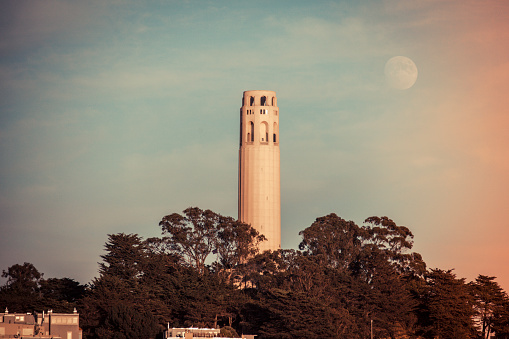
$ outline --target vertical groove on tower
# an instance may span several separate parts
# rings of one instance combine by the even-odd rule
[[[281,238],[280,227],[281,223],[280,204],[280,163],[279,140],[279,110],[277,106],[276,92],[270,91],[257,90],[244,92],[240,114],[239,167],[239,186],[238,219],[249,224],[268,239],[259,245],[260,252],[267,250],[280,250]]]

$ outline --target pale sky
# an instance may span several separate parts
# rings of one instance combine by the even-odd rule
[[[237,218],[237,188],[239,112],[243,90],[276,90],[280,115],[282,248],[297,248],[301,232],[317,218],[333,212],[360,225],[369,216],[386,216],[413,230],[415,247],[430,268],[454,269],[457,275],[471,281],[479,274],[495,276],[504,289],[509,290],[509,2],[497,0],[353,1],[44,1],[3,0],[0,17],[0,270],[25,261],[33,263],[47,277],[69,277],[85,284],[98,275],[97,268],[108,233],[137,233],[144,237],[161,235],[158,223],[164,215],[195,206]],[[391,57],[401,55],[414,60],[420,74],[414,86],[406,90],[391,89],[385,82],[384,65]]]

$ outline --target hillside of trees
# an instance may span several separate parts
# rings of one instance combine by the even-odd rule
[[[130,338],[157,338],[167,325],[178,327],[221,327],[223,335],[256,334],[260,338],[369,338],[373,330],[373,338],[492,338],[509,338],[509,298],[493,277],[480,275],[472,283],[457,277],[452,270],[428,269],[420,254],[412,252],[413,234],[407,227],[400,226],[387,217],[369,217],[361,226],[333,214],[321,217],[300,233],[302,239],[298,250],[281,250],[274,252],[257,253],[257,244],[265,239],[250,227],[232,218],[197,208],[187,208],[182,214],[176,213],[163,217],[160,223],[161,237],[144,239],[136,234],[110,234],[107,239],[98,277],[85,286],[70,278],[45,278],[31,263],[15,264],[3,271],[2,276],[8,280],[0,289],[0,307],[13,312],[28,312],[52,309],[56,312],[71,312],[76,307],[80,315],[80,323],[85,338],[125,339]]]

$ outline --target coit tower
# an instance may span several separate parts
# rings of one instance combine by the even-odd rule
[[[239,177],[239,187],[238,208],[239,220],[250,225],[267,238],[267,240],[259,244],[260,253],[266,250],[278,250],[281,246],[280,178],[279,120],[279,113],[275,91],[253,90],[243,92],[242,105],[240,113]]]

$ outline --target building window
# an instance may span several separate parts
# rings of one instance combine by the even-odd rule
[[[272,97],[272,106],[275,106],[275,97]]]
[[[251,120],[250,125],[250,139],[248,136],[248,140],[251,142],[254,142],[254,124]],[[249,137],[249,132],[248,135]]]
[[[266,100],[267,102],[266,97],[267,96],[262,96],[260,100],[260,105],[262,106],[266,106]]]
[[[250,98],[250,106],[253,106],[254,105],[254,101],[255,99],[252,95]]]
[[[276,143],[277,141],[276,135],[274,132],[273,137],[273,142]]]
[[[34,328],[22,328],[22,334],[23,338],[25,336],[29,336],[33,337],[34,333]]]

